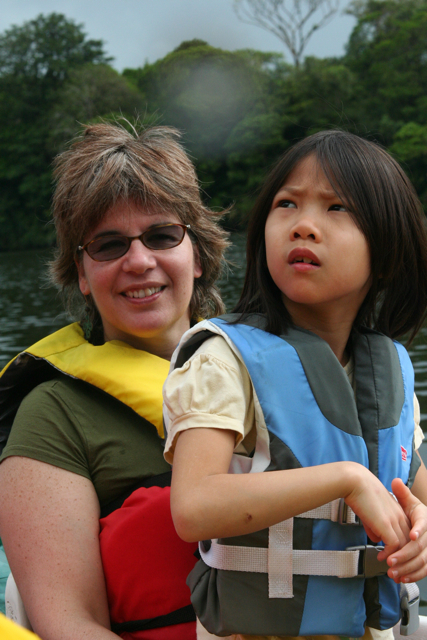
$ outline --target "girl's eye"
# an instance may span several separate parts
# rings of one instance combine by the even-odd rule
[[[281,200],[279,201],[278,201],[274,208],[296,208],[296,204],[293,202],[289,200]]]
[[[344,204],[334,204],[329,207],[329,210],[334,211],[339,211],[346,212],[347,210]]]

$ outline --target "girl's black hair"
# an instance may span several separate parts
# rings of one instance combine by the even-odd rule
[[[298,163],[309,155],[314,155],[334,190],[349,210],[350,214],[368,242],[371,261],[372,285],[356,317],[355,326],[369,326],[392,338],[408,334],[408,343],[412,341],[425,319],[427,306],[427,239],[425,215],[415,190],[400,165],[379,145],[344,131],[332,130],[317,133],[297,143],[280,158],[268,176],[253,209],[248,230],[247,245],[247,266],[243,291],[234,311],[243,315],[250,313],[263,313],[267,319],[267,331],[278,335],[293,323],[282,301],[281,292],[273,281],[267,268],[265,242],[265,225],[275,196]]]

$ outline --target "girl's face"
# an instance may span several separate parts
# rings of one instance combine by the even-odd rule
[[[371,285],[370,253],[367,241],[334,191],[314,156],[309,156],[297,164],[275,197],[265,227],[267,265],[273,280],[282,293],[284,303],[295,323],[306,328],[312,328],[320,318],[352,324]]]
[[[94,261],[84,250],[78,265],[80,290],[85,295],[91,295],[102,319],[105,340],[121,340],[135,347],[165,358],[169,358],[182,335],[190,326],[189,306],[193,292],[194,278],[201,277],[202,271],[197,254],[186,231],[182,244],[166,250],[150,250],[138,240],[132,241],[128,252],[120,258],[103,262]],[[179,219],[169,212],[150,212],[130,202],[119,202],[109,210],[103,219],[84,241],[88,242],[98,236],[115,233],[133,237],[138,236],[152,226],[164,223],[180,223]]]

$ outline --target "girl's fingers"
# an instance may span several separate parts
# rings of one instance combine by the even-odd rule
[[[417,541],[427,533],[427,507],[423,504],[420,501],[417,506],[415,506],[410,515],[411,523],[412,527],[410,533],[410,539],[413,541]]]
[[[419,557],[399,567],[393,567],[388,570],[387,575],[397,583],[403,582],[407,583],[410,582],[415,582],[424,578],[427,576],[427,564],[423,558]]]
[[[411,523],[410,540],[416,540],[427,531],[427,508],[419,499],[415,497],[401,479],[397,478],[392,481],[392,489],[395,496]]]

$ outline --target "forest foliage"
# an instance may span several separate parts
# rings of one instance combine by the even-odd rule
[[[349,10],[357,18],[343,57],[327,58],[306,57],[298,67],[289,63],[282,54],[245,50],[231,52],[215,48],[200,40],[186,41],[159,61],[119,73],[114,70],[102,41],[88,39],[82,27],[60,14],[42,15],[20,26],[13,26],[0,36],[0,251],[46,246],[53,242],[53,228],[49,218],[52,185],[51,162],[84,123],[121,118],[178,127],[183,132],[183,142],[195,162],[207,203],[218,210],[233,205],[227,221],[230,227],[243,226],[257,190],[272,162],[294,142],[320,129],[340,127],[381,143],[402,163],[427,207],[427,0],[353,0]]]

